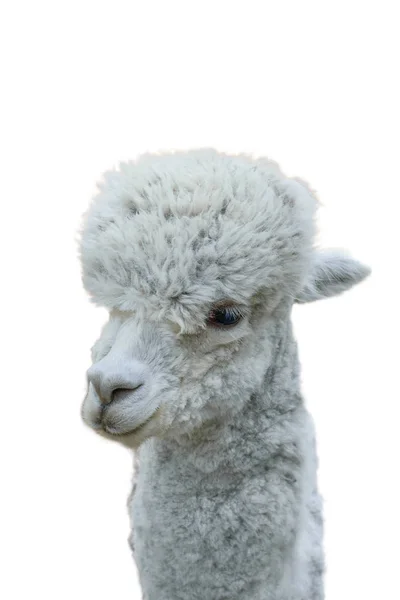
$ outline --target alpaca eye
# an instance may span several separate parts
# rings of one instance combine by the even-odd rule
[[[211,310],[208,317],[208,323],[214,326],[221,327],[232,326],[237,324],[243,317],[239,309],[233,306],[228,306],[224,307],[218,307]]]

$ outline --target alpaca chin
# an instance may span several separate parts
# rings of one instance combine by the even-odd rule
[[[135,450],[147,439],[154,436],[161,437],[163,429],[160,423],[160,409],[157,409],[151,416],[150,418],[134,429],[125,433],[115,431],[115,432],[108,428],[103,428],[94,430],[101,436],[106,439],[117,442],[126,447]]]

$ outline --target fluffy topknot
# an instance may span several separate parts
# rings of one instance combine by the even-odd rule
[[[315,233],[314,220],[317,202],[305,185],[284,176],[276,164],[266,159],[255,159],[243,155],[233,156],[206,149],[180,153],[145,155],[135,161],[121,164],[118,170],[106,173],[98,193],[85,217],[81,240],[81,255],[84,285],[94,302],[108,308],[126,311],[146,309],[150,316],[169,318],[188,324],[194,312],[202,311],[208,303],[227,297],[238,302],[247,302],[261,290],[294,298],[303,283],[310,262]]]

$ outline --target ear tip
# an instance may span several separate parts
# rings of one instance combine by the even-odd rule
[[[355,285],[360,283],[368,277],[371,273],[371,268],[367,265],[351,257],[347,252],[341,251],[323,250],[315,254],[313,266],[306,281],[294,301],[297,303],[306,303],[333,296],[336,296],[350,289]]]
[[[364,263],[354,258],[345,249],[322,249],[316,254],[317,264],[324,268],[340,271],[342,273],[346,273],[352,278],[354,283],[360,282],[366,278],[371,274],[371,268]]]
[[[358,272],[357,275],[358,282],[362,281],[371,275],[372,270],[371,267],[363,263],[357,261]]]

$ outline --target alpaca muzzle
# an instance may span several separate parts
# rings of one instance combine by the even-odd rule
[[[87,373],[89,386],[82,410],[83,419],[91,427],[96,430],[102,430],[112,435],[124,435],[134,431],[150,419],[157,408],[149,399],[149,373],[146,365],[133,359],[128,360],[111,353],[90,368]]]

